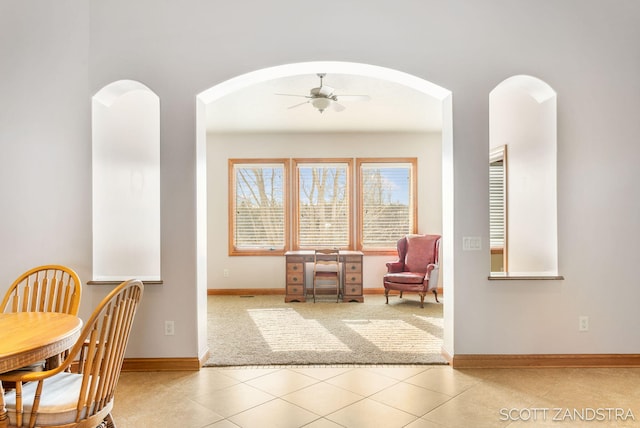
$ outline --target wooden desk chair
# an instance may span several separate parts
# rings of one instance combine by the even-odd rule
[[[315,304],[316,296],[319,290],[327,290],[329,295],[335,293],[337,302],[339,301],[340,293],[340,283],[339,250],[329,249],[319,249],[315,251],[314,258],[313,281],[313,299]]]
[[[5,402],[9,417],[9,427],[92,427],[104,426],[114,427],[111,411],[113,407],[115,390],[120,374],[126,348],[137,308],[143,293],[143,283],[138,280],[129,280],[122,283],[103,299],[84,326],[80,336],[67,357],[60,366],[50,370],[38,372],[15,372],[0,375],[0,381],[8,380],[16,383],[16,389],[5,394]],[[66,371],[70,367],[71,372]]]

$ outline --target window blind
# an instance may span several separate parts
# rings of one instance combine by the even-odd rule
[[[490,164],[490,186],[489,190],[490,202],[490,248],[504,248],[505,242],[505,230],[506,224],[505,207],[505,190],[504,165],[502,161],[498,161]]]
[[[347,248],[349,244],[349,231],[350,227],[349,216],[349,194],[348,181],[349,168],[347,163],[306,163],[297,165],[298,189],[298,243],[301,248]]]
[[[402,236],[413,232],[414,228],[413,207],[413,168],[411,163],[368,163],[360,165],[362,213],[362,248],[395,248],[398,240]]]
[[[284,178],[284,166],[280,164],[235,164],[233,177],[235,181],[234,214],[234,246],[238,249],[283,249],[285,245]]]

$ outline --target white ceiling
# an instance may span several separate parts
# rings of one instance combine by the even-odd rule
[[[323,84],[334,88],[339,103],[346,108],[340,112],[328,109],[321,113],[308,103],[292,109],[288,107],[305,102],[306,98],[276,95],[282,93],[307,96],[311,88],[319,86],[319,77],[311,74],[284,77],[266,81],[237,90],[207,105],[207,128],[209,132],[440,132],[442,127],[441,100],[407,86],[381,79],[349,74],[327,74]],[[356,101],[340,98],[340,94],[363,95],[371,96],[369,101]]]

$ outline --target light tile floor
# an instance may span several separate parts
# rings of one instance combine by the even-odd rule
[[[123,372],[118,386],[113,414],[118,428],[162,427],[173,428],[238,428],[300,427],[315,428],[362,428],[499,427],[640,427],[640,368],[601,369],[497,369],[455,370],[448,366],[292,366],[288,367],[248,367],[204,368],[197,372]]]

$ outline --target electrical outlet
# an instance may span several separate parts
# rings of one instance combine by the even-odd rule
[[[165,335],[170,336],[174,335],[175,333],[175,328],[174,321],[170,321],[168,320],[166,321],[165,322]]]
[[[579,331],[585,332],[589,330],[589,320],[588,316],[580,316],[579,319]]]
[[[228,278],[229,276],[229,269],[224,269],[223,272],[223,277]]]

